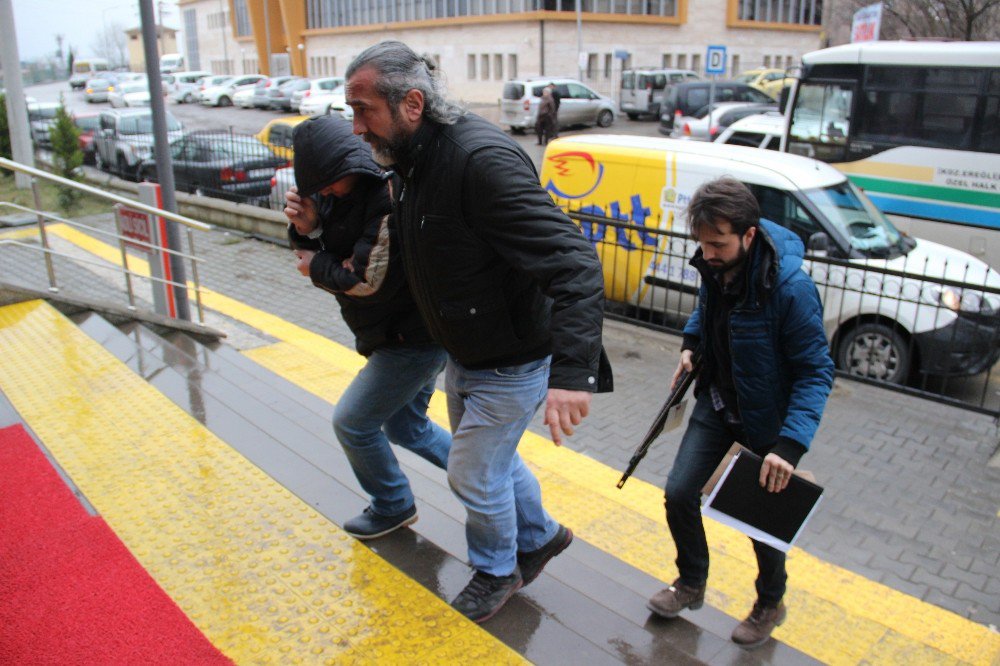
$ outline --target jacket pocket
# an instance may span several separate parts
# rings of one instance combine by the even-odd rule
[[[462,362],[468,364],[505,355],[520,348],[520,339],[515,333],[505,299],[501,294],[487,293],[460,300],[442,301],[439,306],[440,315],[445,325],[447,340],[443,341],[446,348]]]

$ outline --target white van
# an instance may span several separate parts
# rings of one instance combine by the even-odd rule
[[[108,60],[101,58],[81,58],[74,61],[71,75],[69,81],[71,89],[75,90],[84,88],[88,80],[97,77],[102,73],[107,73],[109,70]]]
[[[686,233],[685,209],[698,186],[709,180],[728,174],[749,185],[760,203],[763,216],[797,233],[815,257],[828,256],[833,262],[806,260],[803,268],[815,278],[824,304],[824,321],[837,367],[856,375],[892,382],[905,382],[912,370],[933,375],[974,375],[991,368],[1000,355],[1000,297],[966,285],[1000,289],[1000,275],[978,259],[956,249],[901,234],[843,174],[831,166],[809,158],[752,148],[634,136],[580,135],[551,141],[542,160],[541,182],[561,207],[671,232]],[[583,233],[595,243],[603,264],[607,301],[684,316],[694,309],[699,274],[687,261],[696,249],[694,241],[594,223],[582,223]],[[924,281],[914,275],[934,276]]]
[[[670,87],[682,83],[701,80],[700,76],[692,70],[653,68],[623,70],[621,77],[621,83],[619,95],[619,108],[632,120],[637,120],[640,116],[649,115],[656,119],[660,117],[662,101]]]
[[[170,54],[165,54],[160,57],[160,71],[163,73],[171,73],[179,71],[184,68],[184,56],[178,53],[168,53]]]

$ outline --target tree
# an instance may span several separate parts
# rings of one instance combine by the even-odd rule
[[[50,132],[50,139],[52,144],[53,164],[56,174],[71,180],[78,181],[82,179],[82,175],[79,169],[83,163],[83,153],[79,145],[80,130],[76,126],[63,105],[57,112],[55,122]],[[81,191],[75,188],[60,185],[58,189],[59,206],[65,213],[69,213],[82,195]]]
[[[7,114],[6,97],[3,93],[0,93],[0,157],[8,159],[12,159],[12,146]],[[0,172],[6,175],[12,175],[13,172],[3,168]]]
[[[883,0],[883,13],[880,38],[884,40],[907,39],[949,39],[965,41],[980,40],[988,41],[1000,39],[1000,0]],[[848,0],[837,5],[831,16],[831,44],[843,43],[850,40],[850,27],[853,14],[862,7],[871,4],[871,0]]]
[[[73,73],[73,67],[75,59],[75,55],[74,51],[72,47],[68,48],[67,65],[67,72],[71,77]]]
[[[127,46],[125,30],[120,23],[114,22],[104,24],[101,29],[97,32],[91,45],[94,55],[108,60],[112,67],[119,67],[127,64]]]

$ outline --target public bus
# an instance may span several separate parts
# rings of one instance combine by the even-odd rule
[[[941,221],[1000,231],[1000,42],[869,42],[832,47],[803,55],[802,71],[788,102],[785,150],[831,163],[858,185],[883,212],[912,219]]]

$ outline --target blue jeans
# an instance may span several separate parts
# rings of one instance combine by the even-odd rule
[[[376,514],[387,516],[398,514],[413,506],[414,498],[409,483],[389,445],[390,441],[415,453],[439,467],[446,468],[451,440],[449,433],[428,419],[426,412],[438,375],[443,369],[448,355],[437,345],[378,348],[351,383],[338,402],[334,412],[333,427],[361,486],[372,497],[371,506]]]
[[[522,365],[484,370],[469,370],[449,358],[446,375],[449,416],[453,434],[453,442],[448,464],[448,478],[450,486],[467,510],[466,534],[471,565],[477,570],[496,576],[505,576],[515,571],[517,551],[536,551],[554,537],[559,527],[543,508],[539,483],[516,451],[520,439],[537,409],[546,399],[550,357]]]
[[[677,551],[676,563],[682,584],[694,587],[704,585],[708,578],[709,552],[700,509],[700,491],[734,441],[744,440],[740,427],[727,424],[713,408],[710,392],[704,389],[698,397],[666,484],[665,497],[667,520]],[[755,584],[759,602],[774,607],[784,596],[786,579],[785,553],[752,539],[758,563],[758,576]]]

